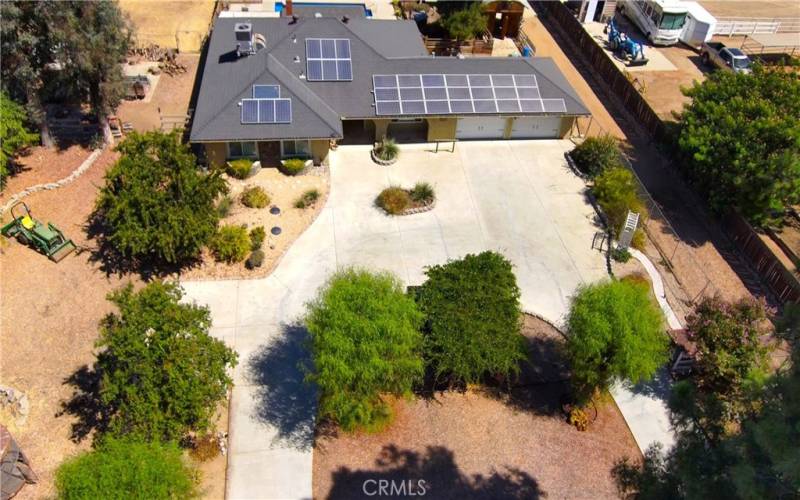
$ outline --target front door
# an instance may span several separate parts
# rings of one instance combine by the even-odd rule
[[[258,152],[262,167],[276,167],[280,164],[281,154],[280,141],[263,141],[258,143]]]

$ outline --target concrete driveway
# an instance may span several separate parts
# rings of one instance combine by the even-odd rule
[[[433,153],[428,145],[402,146],[400,161],[387,168],[371,163],[368,146],[340,147],[331,158],[331,194],[326,206],[312,226],[294,243],[271,276],[259,280],[183,282],[189,300],[210,306],[213,317],[213,334],[231,344],[240,354],[231,403],[227,497],[232,498],[311,498],[314,393],[303,382],[297,364],[302,362],[304,331],[299,325],[305,305],[335,269],[351,265],[395,272],[406,284],[421,284],[425,267],[488,249],[500,251],[514,263],[524,309],[560,324],[568,308],[569,297],[578,285],[606,277],[603,256],[590,248],[595,231],[594,212],[583,196],[583,183],[568,171],[562,154],[572,146],[568,141],[491,141],[458,143],[455,152]],[[372,205],[377,192],[390,185],[409,187],[420,180],[434,185],[438,203],[432,212],[403,217],[388,217]]]

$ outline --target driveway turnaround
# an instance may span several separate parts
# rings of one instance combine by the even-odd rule
[[[331,192],[326,206],[308,230],[293,244],[271,276],[257,280],[182,282],[188,299],[210,307],[213,319],[212,333],[236,349],[241,359],[234,373],[235,387],[231,398],[227,496],[236,499],[252,498],[267,499],[311,498],[314,392],[304,383],[298,365],[305,362],[302,344],[306,334],[300,323],[305,305],[335,270],[349,265],[393,272],[409,286],[423,282],[425,267],[488,249],[502,253],[514,263],[523,309],[561,325],[571,296],[578,285],[607,277],[603,255],[590,248],[596,228],[594,211],[584,198],[584,184],[567,169],[563,154],[573,146],[567,141],[490,141],[458,143],[454,152],[432,152],[430,145],[401,146],[400,160],[389,168],[376,165],[370,159],[368,146],[341,146],[331,154]],[[405,217],[389,217],[374,206],[374,199],[382,189],[391,185],[410,187],[420,181],[432,183],[438,197],[435,210]]]

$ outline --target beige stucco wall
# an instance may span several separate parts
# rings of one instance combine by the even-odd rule
[[[327,158],[329,151],[330,141],[326,139],[320,140],[311,140],[310,143],[311,151],[315,166],[325,162]]]
[[[457,118],[427,118],[428,125],[427,140],[429,141],[444,140],[453,140],[455,137],[457,125]]]
[[[217,143],[206,143],[204,144],[208,161],[209,167],[220,167],[225,164],[227,153],[227,148],[226,143],[221,142]]]
[[[567,138],[571,130],[573,123],[576,118],[574,117],[562,117],[561,127],[559,133],[559,137],[563,139]]]
[[[388,127],[392,121],[389,119],[376,119],[372,120],[375,125],[375,142],[382,140],[383,137],[387,135]]]

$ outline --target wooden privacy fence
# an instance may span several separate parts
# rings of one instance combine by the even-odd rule
[[[800,302],[800,282],[794,273],[790,270],[775,256],[773,252],[762,240],[756,231],[738,214],[729,214],[722,219],[722,225],[727,234],[737,245],[741,253],[746,257],[750,264],[758,273],[762,279],[776,296],[780,303],[792,302],[796,303]]]
[[[428,52],[437,55],[449,55],[461,53],[463,54],[484,55],[492,55],[493,39],[489,36],[488,41],[481,39],[462,41],[438,38],[432,38],[427,36],[423,39]]]
[[[661,140],[665,135],[665,127],[662,121],[625,74],[620,71],[603,50],[563,3],[554,1],[537,2],[551,19],[555,21],[569,39],[575,43],[599,78],[620,99],[627,110],[648,133],[656,140]]]

